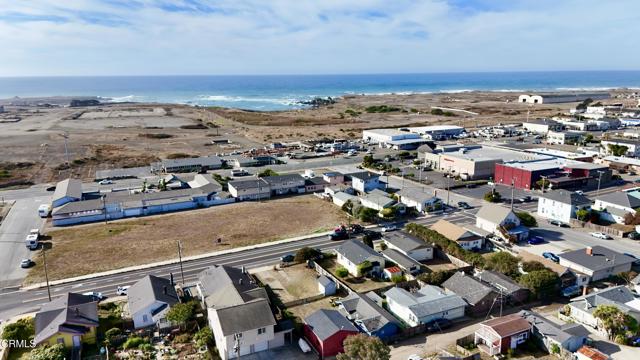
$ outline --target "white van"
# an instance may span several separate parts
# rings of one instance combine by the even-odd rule
[[[38,209],[38,213],[41,218],[45,218],[49,216],[51,209],[51,208],[49,204],[41,204]]]

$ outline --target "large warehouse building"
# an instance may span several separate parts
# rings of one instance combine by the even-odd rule
[[[418,134],[427,139],[433,140],[437,140],[450,139],[458,136],[464,133],[465,129],[462,127],[453,125],[432,125],[434,126],[412,127],[405,129],[410,132]]]
[[[550,185],[552,189],[565,188],[580,188],[593,185],[600,180],[603,185],[611,180],[611,171],[606,165],[582,162],[556,158],[547,160],[507,162],[495,165],[495,183],[510,186],[513,184],[514,188],[530,190],[536,187],[536,182],[544,178]]]
[[[407,131],[403,131],[396,129],[371,129],[367,130],[363,130],[363,140],[373,144],[378,144],[382,147],[387,147],[402,150],[410,150],[415,149],[428,141],[420,136],[419,134]]]
[[[599,92],[597,93],[550,93],[528,94],[523,94],[519,96],[518,101],[520,103],[538,104],[547,103],[562,103],[581,102],[587,99],[598,100],[609,99],[611,94],[604,92]]]

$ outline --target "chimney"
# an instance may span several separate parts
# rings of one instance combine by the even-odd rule
[[[588,287],[587,285],[583,285],[583,289],[582,296],[584,296],[588,294]]]
[[[588,248],[587,246],[585,250],[587,255],[591,256],[593,255],[593,251],[592,247],[589,246]]]
[[[243,267],[241,269],[243,274],[246,274],[246,270],[245,266],[241,266]]]

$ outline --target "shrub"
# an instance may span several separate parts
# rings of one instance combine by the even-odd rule
[[[214,343],[214,338],[213,334],[211,330],[208,326],[201,328],[198,332],[195,333],[193,338],[196,343],[199,347],[206,346],[204,345],[208,346]]]
[[[538,225],[536,220],[530,213],[522,211],[523,212],[516,212],[517,217],[520,219],[522,225],[529,227],[535,227]]]
[[[395,275],[391,277],[391,281],[395,284],[405,281],[405,279],[404,275]]]
[[[434,272],[428,273],[422,273],[417,276],[417,279],[426,283],[430,285],[439,286],[455,273],[455,270],[439,270]]]
[[[547,269],[545,265],[540,262],[536,261],[526,261],[522,263],[522,267],[525,272],[529,272],[534,271],[543,270]]]
[[[122,347],[125,349],[132,349],[137,348],[141,345],[147,342],[142,338],[141,337],[133,336],[126,340]]]
[[[502,197],[500,193],[495,191],[496,190],[494,190],[487,192],[484,196],[484,200],[489,202],[496,203],[501,201],[502,199]]]
[[[295,261],[298,262],[303,262],[308,260],[313,259],[320,255],[320,253],[318,250],[308,247],[303,247],[296,252],[295,257]]]
[[[518,266],[520,258],[503,251],[504,252],[498,252],[487,256],[486,261],[485,268],[489,270],[494,270],[504,274],[511,277],[516,277],[518,274]]]
[[[556,294],[560,280],[558,274],[553,271],[546,269],[541,270],[535,270],[521,276],[519,280],[520,284],[529,289],[534,296],[540,299],[548,296],[552,296]]]
[[[343,267],[338,267],[335,272],[338,277],[343,278],[347,276],[348,276],[349,273],[347,269]]]
[[[576,216],[578,220],[583,221],[588,221],[590,218],[590,211],[587,209],[581,209],[576,211]]]
[[[51,346],[47,345],[35,348],[30,352],[29,357],[30,360],[65,360],[67,352],[63,344],[56,344]]]
[[[193,303],[189,302],[190,303],[179,303],[172,306],[167,313],[166,318],[170,321],[181,325],[187,322],[193,317],[195,309]]]
[[[22,340],[27,341],[35,336],[35,332],[34,323],[32,319],[25,319],[23,318],[13,323],[6,325],[2,333],[2,339],[7,340]]]
[[[257,176],[260,177],[276,176],[280,175],[278,173],[273,170],[269,168],[268,168],[258,173]]]
[[[450,240],[437,232],[426,227],[415,223],[412,223],[406,226],[406,230],[410,233],[420,238],[429,244],[434,244],[449,254],[458,258],[476,267],[484,267],[484,259],[480,254],[461,248],[457,243]]]
[[[183,333],[183,334],[178,335],[174,338],[173,343],[180,344],[185,344],[190,342],[191,340],[191,335],[187,333]]]
[[[366,260],[361,263],[357,265],[357,267],[358,275],[361,276],[363,275],[372,268],[372,263],[367,260]]]

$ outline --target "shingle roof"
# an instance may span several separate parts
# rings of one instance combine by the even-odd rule
[[[481,323],[483,325],[492,328],[496,333],[502,337],[505,337],[523,332],[529,330],[531,326],[529,322],[518,314],[513,314],[489,320]]]
[[[626,192],[618,191],[611,193],[605,194],[596,198],[596,200],[603,202],[614,204],[621,206],[636,209],[634,208],[640,207],[640,199],[633,196]]]
[[[540,195],[540,198],[548,199],[566,204],[569,204],[574,206],[591,204],[591,200],[584,196],[572,191],[560,190],[552,190]]]
[[[583,311],[592,312],[600,305],[614,305],[622,311],[626,313],[631,312],[640,313],[638,310],[626,305],[628,303],[635,300],[635,297],[631,291],[624,286],[615,286],[578,297],[572,300],[571,306],[577,307],[583,310]]]
[[[323,309],[319,309],[305,318],[304,321],[320,341],[324,341],[339,331],[343,330],[346,331],[358,332],[357,328],[348,320],[336,310]]]
[[[588,255],[585,249],[581,249],[558,254],[559,257],[566,260],[591,270],[594,271],[610,268],[624,264],[632,263],[637,259],[635,259],[602,246],[592,246],[592,255]]]
[[[356,293],[352,293],[347,297],[340,301],[342,305],[341,310],[358,324],[365,328],[369,332],[373,332],[383,327],[389,323],[393,323],[397,324],[398,322],[393,316],[384,309],[376,304],[377,303],[365,295],[363,295]]]
[[[348,174],[346,174],[352,178],[356,178],[365,181],[376,178],[380,178],[378,177],[381,176],[375,173],[369,172],[364,171],[366,172],[360,172]]]
[[[502,290],[505,295],[509,295],[524,289],[523,287],[518,284],[510,278],[503,274],[497,272],[485,270],[486,271],[479,272],[476,276],[482,281],[489,284],[497,289]]]
[[[518,313],[522,318],[528,321],[530,325],[534,327],[539,334],[547,338],[549,338],[561,344],[574,337],[588,337],[589,332],[583,325],[572,323],[568,323],[562,326],[556,324],[550,321],[546,318],[534,312],[523,310]]]
[[[82,182],[77,179],[68,178],[57,183],[52,199],[54,201],[67,197],[82,199]]]
[[[257,188],[262,188],[263,191],[268,191],[270,185],[262,178],[254,178],[250,179],[237,180],[228,182],[228,186],[232,187],[238,190],[250,189]]]
[[[492,204],[487,204],[482,206],[475,217],[479,218],[484,219],[496,224],[503,222],[509,215],[512,211],[508,208],[500,205]]]
[[[411,293],[404,289],[395,287],[385,292],[385,296],[389,299],[391,299],[402,306],[408,308],[418,317],[423,317],[457,308],[467,306],[463,298],[450,291],[442,289],[438,287],[430,285],[425,285],[415,293]]]
[[[304,178],[301,175],[297,174],[283,174],[285,175],[280,175],[263,177],[262,179],[268,183],[271,184],[277,184],[287,182],[304,182]]]
[[[245,303],[227,307],[216,309],[217,316],[223,333],[226,336],[246,331],[265,327],[275,325],[276,323],[267,299],[256,299]]]
[[[432,199],[436,197],[430,192],[425,192],[420,188],[414,188],[408,187],[397,192],[397,194],[401,196],[417,202],[423,203]]]
[[[179,300],[174,286],[169,279],[159,277],[152,275],[147,275],[129,288],[127,295],[130,313],[134,314],[157,302],[161,302],[170,306],[176,304]]]
[[[436,231],[450,240],[455,241],[472,241],[481,238],[479,236],[456,224],[455,224],[443,219],[439,220],[431,226],[431,230]]]
[[[385,257],[399,265],[399,266],[405,270],[408,270],[412,267],[416,267],[419,269],[421,265],[419,262],[398,251],[394,249],[389,248],[382,251],[381,254]]]
[[[405,252],[409,252],[417,249],[428,248],[433,247],[422,240],[412,235],[402,231],[391,232],[385,233],[383,237],[384,241]]]
[[[237,305],[258,298],[267,298],[266,291],[257,285],[249,274],[243,273],[241,269],[222,265],[209,267],[203,271],[198,276],[199,284],[202,291],[205,302],[208,307],[215,308],[220,308],[228,306]]]
[[[446,289],[450,290],[460,296],[472,306],[486,298],[486,297],[496,293],[490,286],[484,284],[478,280],[461,272],[457,272],[441,285]]]
[[[343,242],[337,249],[336,247],[336,252],[340,254],[350,261],[355,264],[360,264],[366,260],[373,256],[382,257],[379,253],[375,251],[371,248],[360,241],[356,240],[350,240]]]
[[[38,344],[48,339],[60,331],[82,334],[86,333],[91,327],[97,327],[99,323],[97,303],[91,296],[87,296],[75,293],[68,293],[42,306],[41,310],[35,315],[35,336],[34,341]]]

